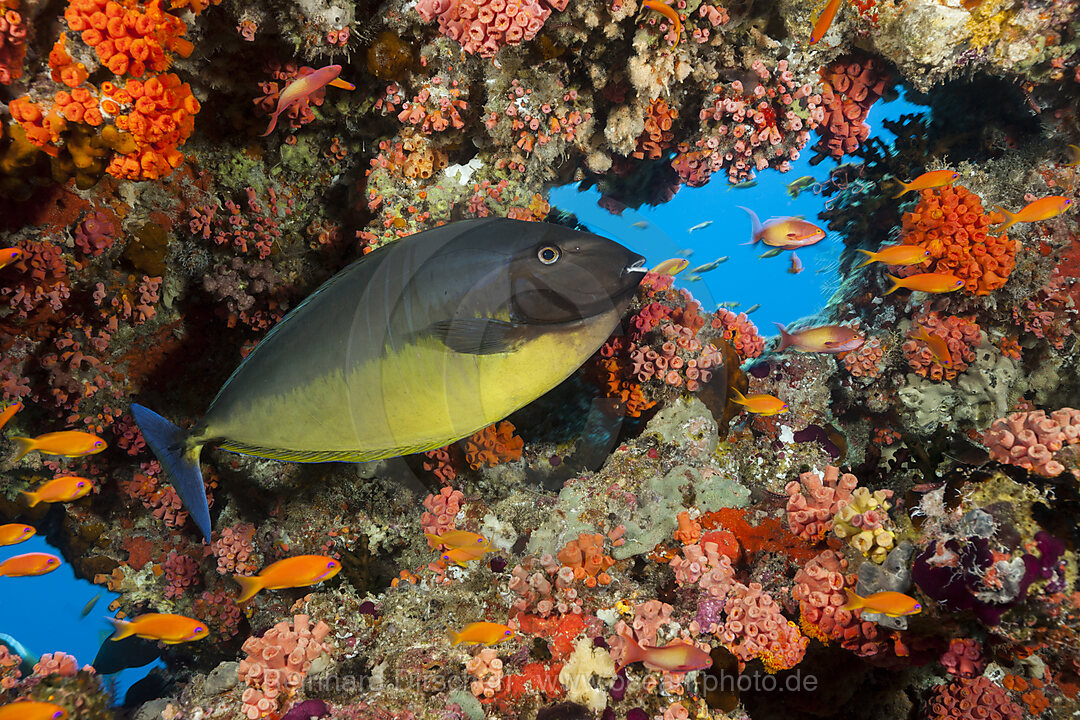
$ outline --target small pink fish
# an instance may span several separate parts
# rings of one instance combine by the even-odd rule
[[[629,637],[623,636],[625,643],[622,661],[618,669],[640,661],[649,669],[660,670],[671,673],[683,673],[699,669],[710,667],[712,663],[710,653],[691,644],[677,641],[663,647],[642,646]]]
[[[354,89],[354,85],[337,79],[342,69],[340,65],[330,65],[299,77],[288,84],[279,95],[277,107],[271,117],[269,126],[262,136],[269,135],[274,129],[279,116],[289,108],[305,100],[313,94],[328,85],[350,90]]]
[[[791,265],[788,270],[789,273],[794,274],[799,274],[804,270],[804,266],[802,262],[794,252],[792,252],[791,257]]]
[[[779,323],[775,323],[780,330],[781,340],[776,352],[780,352],[789,347],[794,347],[801,352],[815,352],[835,354],[854,350],[862,346],[865,341],[864,337],[848,327],[836,325],[830,325],[808,328],[794,332],[789,332]]]
[[[750,244],[755,244],[760,241],[767,245],[783,249],[793,249],[810,246],[819,242],[827,236],[824,230],[810,222],[794,217],[773,218],[762,224],[755,212],[746,207],[738,206],[749,214],[752,224],[752,239]]]

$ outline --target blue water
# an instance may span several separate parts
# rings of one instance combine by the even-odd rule
[[[111,626],[105,618],[112,615],[107,606],[120,596],[98,585],[76,578],[70,565],[64,563],[55,571],[39,577],[0,578],[0,631],[12,636],[36,656],[61,650],[76,657],[80,667],[93,661],[103,641],[112,634]],[[25,542],[12,546],[0,547],[0,561],[16,555],[31,552],[58,553],[40,536],[35,536]],[[129,687],[147,674],[153,665],[142,668],[128,670],[106,677],[115,680],[118,700],[122,702],[124,694]],[[80,616],[89,601],[98,594],[102,595],[86,618]]]
[[[838,266],[844,242],[831,232],[822,242],[796,252],[805,269],[799,274],[788,273],[791,263],[789,251],[766,259],[759,258],[768,248],[762,245],[744,245],[751,239],[751,221],[740,205],[754,210],[763,222],[770,217],[799,216],[824,227],[818,219],[827,199],[806,187],[795,200],[786,193],[786,185],[807,174],[822,182],[839,163],[828,157],[814,167],[808,162],[815,154],[808,148],[816,139],[816,135],[787,174],[770,169],[757,174],[755,188],[731,189],[721,173],[702,188],[681,187],[672,201],[656,207],[644,205],[638,210],[628,209],[615,216],[597,204],[601,194],[594,188],[581,193],[574,184],[553,189],[550,200],[553,207],[572,212],[593,231],[618,240],[647,258],[650,267],[690,250],[690,267],[676,278],[676,285],[688,289],[709,312],[722,302],[738,302],[733,312],[744,312],[759,303],[760,307],[749,316],[764,336],[776,334],[774,321],[785,325],[820,311],[839,285]],[[890,143],[895,137],[881,126],[881,121],[925,110],[901,96],[897,101],[875,103],[868,117],[872,135]],[[729,259],[696,281],[687,280],[691,269],[726,255]],[[709,227],[689,233],[688,228],[710,220]],[[633,224],[647,222],[643,230]]]

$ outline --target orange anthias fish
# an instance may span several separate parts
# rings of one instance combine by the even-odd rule
[[[266,567],[257,575],[253,577],[234,575],[234,579],[241,585],[241,595],[237,598],[237,602],[245,602],[264,589],[279,589],[309,586],[333,577],[341,570],[341,562],[327,556],[317,555],[300,555],[278,561]]]
[[[61,563],[60,557],[46,553],[33,552],[15,556],[0,563],[0,577],[21,577],[42,575],[57,569]]]
[[[175,614],[150,613],[136,616],[131,622],[114,618],[108,618],[116,628],[111,640],[118,641],[131,636],[161,641],[167,644],[176,644],[198,640],[206,637],[209,633],[206,624],[198,620]]]
[[[24,700],[20,700],[15,702],[0,706],[0,720],[65,720],[68,716],[67,711],[62,707],[53,703]]]
[[[432,547],[445,546],[445,550],[441,554],[441,558],[462,566],[481,557],[494,549],[488,540],[479,534],[460,530],[453,530],[442,534],[441,536],[425,533],[427,539]]]
[[[921,246],[915,245],[898,244],[881,248],[876,252],[859,249],[857,251],[867,256],[867,260],[854,267],[858,269],[872,263],[878,262],[890,265],[908,265],[917,264],[930,258],[929,250]]]
[[[889,274],[885,275],[893,282],[892,286],[884,295],[888,295],[900,288],[931,293],[943,293],[956,291],[964,286],[964,281],[956,276],[944,273],[920,273],[903,278],[899,278]]]
[[[691,644],[677,641],[663,647],[654,647],[642,646],[630,637],[623,636],[625,641],[623,657],[617,672],[626,666],[640,661],[649,669],[675,673],[683,673],[712,666],[712,661],[709,653]]]
[[[676,33],[676,39],[673,47],[677,46],[681,38],[682,28],[682,24],[678,14],[673,8],[659,0],[643,0],[643,6],[660,14],[672,22]]]
[[[649,271],[651,273],[664,276],[674,276],[686,269],[690,262],[684,258],[671,258],[660,263]]]
[[[9,266],[13,262],[17,262],[23,259],[23,250],[19,249],[16,247],[5,247],[0,252],[0,270]]]
[[[23,251],[18,248],[7,248],[3,249],[0,249],[0,269],[1,269],[12,263],[16,262],[21,259],[23,255]]]
[[[35,530],[33,527],[19,523],[12,523],[10,524],[0,525],[0,546],[6,546],[20,543],[35,535]]]
[[[897,178],[897,182],[902,186],[903,190],[897,194],[893,196],[893,200],[899,198],[910,191],[917,191],[942,187],[949,185],[959,177],[959,173],[949,170],[938,170],[925,172],[907,184]]]
[[[845,589],[847,596],[847,602],[842,608],[846,610],[863,610],[874,613],[878,613],[893,617],[897,617],[919,613],[923,607],[914,598],[902,593],[890,591],[880,592],[864,597],[858,595],[850,589]]]
[[[48,503],[73,501],[84,497],[93,490],[93,482],[85,478],[74,476],[66,476],[57,478],[46,483],[34,492],[24,491],[20,493],[31,508],[42,502]]]
[[[930,334],[925,327],[920,326],[918,333],[913,336],[913,339],[922,341],[926,343],[932,352],[934,360],[943,366],[950,367],[952,363],[951,358],[951,354],[946,340],[939,336]]]
[[[1070,157],[1070,161],[1064,164],[1064,167],[1075,167],[1080,166],[1080,146],[1072,144],[1067,144],[1067,151]]]
[[[453,548],[446,550],[441,553],[441,559],[451,562],[459,566],[464,567],[468,563],[476,560],[482,557],[486,552],[490,552],[492,548],[490,546],[484,549],[479,549]]]
[[[839,353],[855,350],[862,346],[865,341],[864,337],[848,327],[836,325],[821,326],[799,330],[795,332],[789,332],[779,323],[775,323],[780,330],[781,340],[776,352],[780,352],[789,347],[793,347],[802,352]]]
[[[1065,212],[1072,203],[1072,199],[1062,196],[1049,196],[1033,201],[1014,214],[996,205],[994,209],[1001,213],[1009,220],[998,228],[997,232],[1003,232],[1014,224],[1020,222],[1033,222],[1045,220],[1055,217]]]
[[[817,226],[802,219],[793,217],[773,218],[762,224],[755,212],[746,207],[738,206],[749,214],[752,224],[752,239],[750,245],[761,241],[770,246],[785,249],[794,249],[815,244],[825,238],[826,234],[824,230]]]
[[[17,401],[5,407],[0,413],[0,429],[2,429],[11,419],[15,414],[21,410],[23,406],[21,402]]]
[[[748,412],[758,415],[768,416],[786,412],[788,408],[787,404],[778,398],[774,396],[766,394],[757,394],[746,397],[737,388],[731,388],[733,395],[732,402],[744,406]]]
[[[98,453],[106,449],[107,443],[96,436],[89,433],[78,431],[63,431],[44,434],[34,438],[30,438],[14,436],[12,438],[19,446],[17,455],[14,460],[19,460],[30,452],[37,451],[46,455],[55,455],[67,457],[81,457]]]
[[[461,630],[456,632],[452,630],[448,631],[453,646],[463,643],[472,644],[483,644],[489,646],[508,639],[514,636],[515,632],[511,627],[502,624],[486,622],[475,622],[467,625]]]
[[[822,11],[815,22],[812,28],[809,43],[813,44],[821,40],[824,35],[828,30],[833,22],[840,6],[840,0],[828,0]]]
[[[439,535],[424,533],[432,548],[442,545],[448,548],[461,548],[465,549],[486,547],[490,548],[490,542],[480,534],[462,530],[450,530]]]
[[[271,115],[269,126],[261,136],[266,136],[273,132],[280,115],[294,105],[301,102],[314,93],[329,85],[349,90],[355,89],[353,84],[337,79],[342,69],[340,65],[330,65],[294,79],[280,93],[275,111]]]

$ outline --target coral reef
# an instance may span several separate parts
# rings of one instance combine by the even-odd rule
[[[109,609],[122,619],[154,612],[192,617],[210,631],[201,641],[152,647],[169,682],[147,684],[115,708],[101,674],[53,646],[33,664],[0,643],[0,707],[22,699],[55,702],[78,720],[325,717],[355,720],[669,720],[788,717],[1067,718],[1080,710],[1080,597],[1076,589],[1080,466],[1080,353],[1078,187],[1080,60],[1075,1],[858,0],[843,4],[819,42],[806,42],[821,10],[804,0],[571,3],[560,0],[421,0],[415,3],[274,0],[266,5],[208,0],[0,0],[0,83],[6,90],[0,138],[0,423],[0,523],[30,523],[80,576],[118,593]],[[828,166],[805,189],[823,200],[830,245],[844,248],[827,307],[800,325],[856,327],[867,342],[846,354],[778,352],[750,318],[649,272],[616,330],[575,374],[531,405],[450,445],[421,454],[362,463],[289,463],[207,448],[201,462],[214,532],[205,543],[130,412],[142,403],[194,432],[219,387],[285,315],[346,265],[402,237],[460,219],[502,217],[583,227],[548,201],[553,185],[595,188],[609,213],[659,204],[707,183],[747,186],[793,168],[807,148]],[[331,557],[341,572],[312,586],[276,585],[238,604],[236,581],[298,554]],[[16,456],[14,437],[75,430],[96,434],[108,447],[93,456]],[[18,493],[69,473],[93,479],[96,492],[73,502],[26,508]],[[854,267],[857,252],[898,244],[925,247],[930,257],[917,265]],[[886,292],[888,277],[951,274],[964,282],[958,293]],[[778,397],[789,409],[777,417],[744,414],[734,391]],[[931,110],[880,123],[869,115],[901,92]],[[1049,197],[1067,207],[997,230],[1009,210]],[[898,187],[939,169],[956,179],[897,197]],[[625,665],[633,641],[648,660]],[[281,131],[260,136],[279,108]],[[482,640],[451,644],[465,627]],[[307,92],[328,71],[340,80]],[[512,302],[501,322],[521,320]]]

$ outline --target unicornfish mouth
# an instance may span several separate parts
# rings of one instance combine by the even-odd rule
[[[637,259],[624,268],[623,274],[634,273],[645,273],[649,270],[646,266],[646,260],[643,256],[633,255],[633,257]]]

